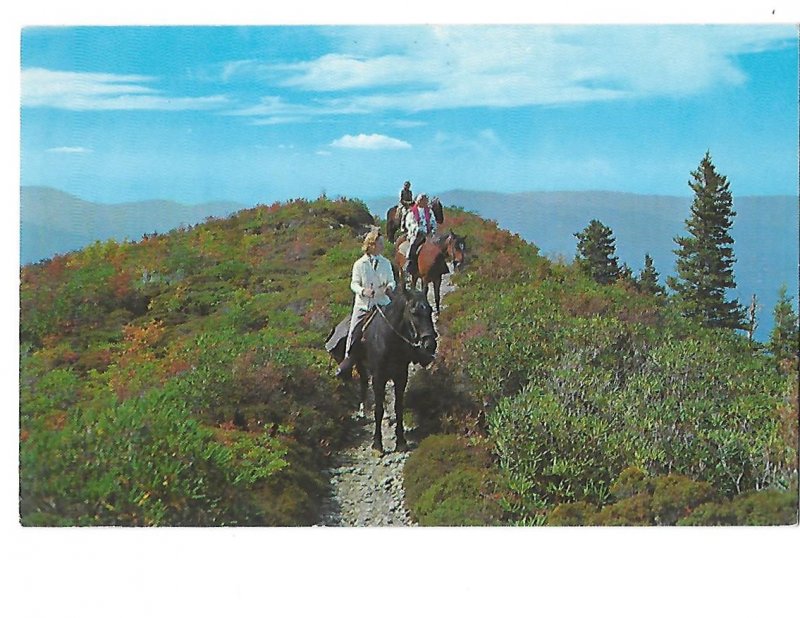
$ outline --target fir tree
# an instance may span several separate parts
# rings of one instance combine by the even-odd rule
[[[583,231],[574,234],[578,239],[578,253],[576,258],[582,269],[596,281],[602,284],[612,283],[617,280],[621,273],[615,253],[615,241],[612,230],[594,218]]]
[[[725,297],[726,290],[735,288],[733,265],[736,261],[733,252],[733,240],[729,233],[735,213],[728,179],[717,172],[708,151],[697,169],[691,173],[692,177],[689,184],[695,194],[691,208],[691,217],[685,221],[689,236],[674,238],[679,247],[673,251],[677,255],[676,268],[677,277],[669,277],[667,283],[677,294],[687,316],[699,318],[706,326],[741,329],[745,313],[737,300],[727,301]]]
[[[774,324],[768,345],[769,349],[778,361],[791,360],[796,362],[799,354],[800,340],[800,334],[798,326],[798,315],[793,309],[791,297],[787,296],[787,289],[784,284],[779,291],[779,297],[773,312]]]
[[[650,294],[656,296],[663,296],[665,292],[664,288],[658,283],[659,274],[655,268],[652,257],[648,254],[645,254],[645,262],[643,270],[640,273],[637,283],[639,290],[643,293]]]

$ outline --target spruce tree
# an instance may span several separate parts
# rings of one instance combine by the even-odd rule
[[[791,298],[787,296],[787,289],[784,284],[779,291],[779,297],[773,312],[774,324],[768,345],[769,349],[778,361],[791,360],[796,362],[800,351],[800,333],[798,325],[798,317],[793,308]]]
[[[615,241],[612,230],[594,218],[585,229],[573,235],[578,238],[578,253],[576,258],[582,269],[597,282],[603,284],[612,283],[617,280],[621,273],[615,253]]]
[[[648,254],[645,254],[645,262],[643,270],[640,273],[637,284],[640,291],[644,293],[656,296],[663,296],[665,292],[664,288],[658,283],[659,274],[655,268],[652,257]]]
[[[677,255],[676,268],[677,277],[669,277],[667,283],[675,292],[687,316],[698,318],[707,326],[729,328],[743,328],[744,311],[737,300],[727,301],[725,297],[726,290],[735,288],[733,265],[736,261],[733,252],[733,240],[729,233],[735,213],[728,178],[718,173],[707,151],[697,170],[691,173],[692,179],[689,184],[695,194],[691,208],[691,217],[685,221],[689,236],[674,238],[679,247],[673,251]]]

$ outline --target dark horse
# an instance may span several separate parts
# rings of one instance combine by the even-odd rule
[[[437,347],[436,334],[432,318],[432,310],[424,295],[418,291],[403,290],[391,294],[392,302],[384,307],[378,307],[366,326],[360,342],[351,349],[360,377],[361,402],[365,407],[369,380],[371,377],[375,403],[374,417],[375,425],[373,448],[383,454],[381,425],[384,414],[384,403],[387,381],[392,380],[394,384],[396,424],[396,447],[399,452],[407,448],[403,425],[404,394],[408,379],[409,364],[413,362],[426,367],[433,361]],[[329,350],[337,363],[343,359],[343,345]]]
[[[412,275],[411,288],[416,290],[417,282],[421,278],[423,292],[427,295],[429,284],[433,284],[435,306],[438,314],[440,310],[440,292],[442,276],[450,272],[445,255],[438,243],[427,237],[425,241],[420,247],[417,259],[418,274]],[[395,278],[399,281],[401,286],[405,288],[404,266],[406,262],[406,258],[403,252],[398,250],[395,255],[394,267],[395,271]]]
[[[386,235],[390,242],[394,242],[397,233],[401,226],[401,222],[397,219],[397,215],[399,204],[390,208],[386,214]],[[444,221],[444,214],[442,205],[438,197],[433,197],[430,202],[430,206],[433,212],[437,224],[441,225]]]

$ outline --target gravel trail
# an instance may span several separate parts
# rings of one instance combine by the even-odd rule
[[[371,448],[374,419],[371,402],[367,406],[366,414],[360,410],[353,412],[354,427],[349,438],[352,445],[334,456],[333,466],[327,470],[330,480],[330,495],[323,501],[323,512],[319,526],[360,527],[375,526],[415,526],[404,504],[403,471],[409,452],[395,452],[395,418],[393,383],[387,384],[386,406],[382,427],[385,453],[382,457]],[[444,296],[455,288],[450,281],[450,275],[444,275],[441,288],[441,309],[445,310]],[[415,364],[410,366],[410,375],[425,370]],[[414,427],[406,424],[406,432],[413,431]],[[429,292],[429,300],[433,306],[432,288]]]

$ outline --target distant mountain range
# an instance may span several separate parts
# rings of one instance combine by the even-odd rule
[[[577,241],[573,234],[582,230],[594,218],[613,229],[616,240],[617,254],[637,275],[643,267],[645,252],[651,255],[663,281],[675,270],[674,237],[686,235],[684,220],[690,216],[691,194],[684,197],[635,194],[603,191],[499,193],[455,190],[437,194],[445,206],[457,205],[492,220],[539,247],[542,254],[552,258],[562,256],[569,261],[575,256]],[[762,340],[768,337],[772,322],[771,313],[778,296],[778,288],[785,283],[797,306],[800,220],[797,196],[739,196],[733,195],[736,214],[731,231],[734,240],[736,295],[745,306],[755,293],[761,308],[757,336]],[[383,216],[388,208],[397,202],[396,196],[367,200],[371,210]]]
[[[663,281],[674,269],[674,237],[685,234],[684,222],[690,213],[691,197],[660,196],[601,191],[505,193],[453,190],[437,194],[445,206],[455,205],[476,212],[538,246],[543,254],[552,258],[573,259],[576,248],[574,233],[581,230],[595,217],[614,231],[618,257],[637,274],[643,266],[645,252],[652,256]],[[152,201],[118,204],[95,204],[51,188],[41,187],[21,187],[21,263],[28,263],[80,248],[96,240],[137,240],[144,234],[156,231],[162,233],[179,226],[199,223],[209,216],[223,216],[251,206],[233,202],[214,202],[192,205],[166,201]],[[735,220],[731,231],[735,241],[737,297],[746,305],[755,292],[762,307],[760,338],[766,337],[771,326],[771,313],[780,285],[786,284],[791,295],[798,299],[798,236],[800,229],[798,198],[794,196],[734,196]],[[384,217],[387,209],[396,203],[397,196],[365,199],[371,211]]]
[[[169,201],[159,200],[114,204],[100,204],[87,201],[53,188],[32,186],[20,188],[20,231],[21,237],[20,263],[26,264],[81,248],[97,240],[139,240],[143,234],[155,232],[163,233],[182,225],[192,225],[200,222],[209,216],[224,216],[250,206],[232,202],[212,202],[190,205]]]

